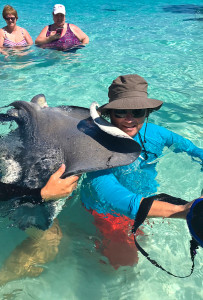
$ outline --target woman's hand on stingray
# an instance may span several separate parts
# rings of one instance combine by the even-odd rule
[[[77,187],[77,182],[79,178],[79,176],[71,176],[64,179],[60,179],[65,170],[65,166],[63,163],[62,165],[50,178],[47,183],[41,190],[41,194],[42,198],[44,201],[55,200],[66,197],[70,194],[71,194],[73,190]]]

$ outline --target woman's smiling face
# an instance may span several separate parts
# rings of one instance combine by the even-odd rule
[[[7,14],[5,18],[7,25],[7,26],[11,27],[16,25],[16,20],[17,22],[15,15],[11,14]]]
[[[123,131],[131,137],[134,137],[139,132],[143,125],[146,117],[147,115],[147,111],[145,110],[144,116],[138,117],[134,117],[134,116],[131,110],[126,110],[127,114],[123,117],[117,117],[116,110],[111,110],[110,112],[110,116],[112,124],[117,127]]]

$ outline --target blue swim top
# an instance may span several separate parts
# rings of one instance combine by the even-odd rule
[[[200,199],[196,199],[192,205],[189,212],[187,216],[187,222],[189,230],[192,236],[198,244],[202,247],[203,247],[203,198],[198,198]]]

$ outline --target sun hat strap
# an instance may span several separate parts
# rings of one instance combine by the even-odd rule
[[[134,235],[134,242],[137,248],[142,254],[144,256],[154,265],[164,271],[168,274],[178,278],[184,278],[188,277],[193,273],[194,269],[194,260],[196,253],[196,249],[198,248],[198,244],[193,238],[190,242],[190,253],[192,264],[191,270],[189,274],[185,276],[179,276],[174,274],[169,271],[168,271],[159,264],[158,265],[157,261],[150,258],[148,253],[140,246],[136,239],[136,232],[139,226],[144,222],[155,199],[156,200],[163,201],[167,202],[176,203],[174,202],[181,204],[186,203],[186,201],[182,199],[178,198],[165,194],[160,194],[145,198],[144,198],[141,203],[133,225],[132,232]]]
[[[138,136],[142,147],[142,149],[144,152],[147,158],[148,158],[147,151],[144,145],[144,144],[146,141],[145,142],[145,137],[147,125],[147,122],[146,125],[144,135],[144,142],[143,142],[141,137],[140,132],[138,132]],[[147,121],[148,123],[148,120]]]

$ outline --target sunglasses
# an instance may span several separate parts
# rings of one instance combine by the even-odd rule
[[[144,117],[146,110],[147,109],[139,109],[127,110],[119,109],[115,109],[114,111],[113,109],[114,115],[117,118],[126,118],[127,114],[129,113],[135,118],[139,118]]]
[[[17,18],[15,17],[5,17],[5,20],[8,21],[10,20],[13,21]]]

